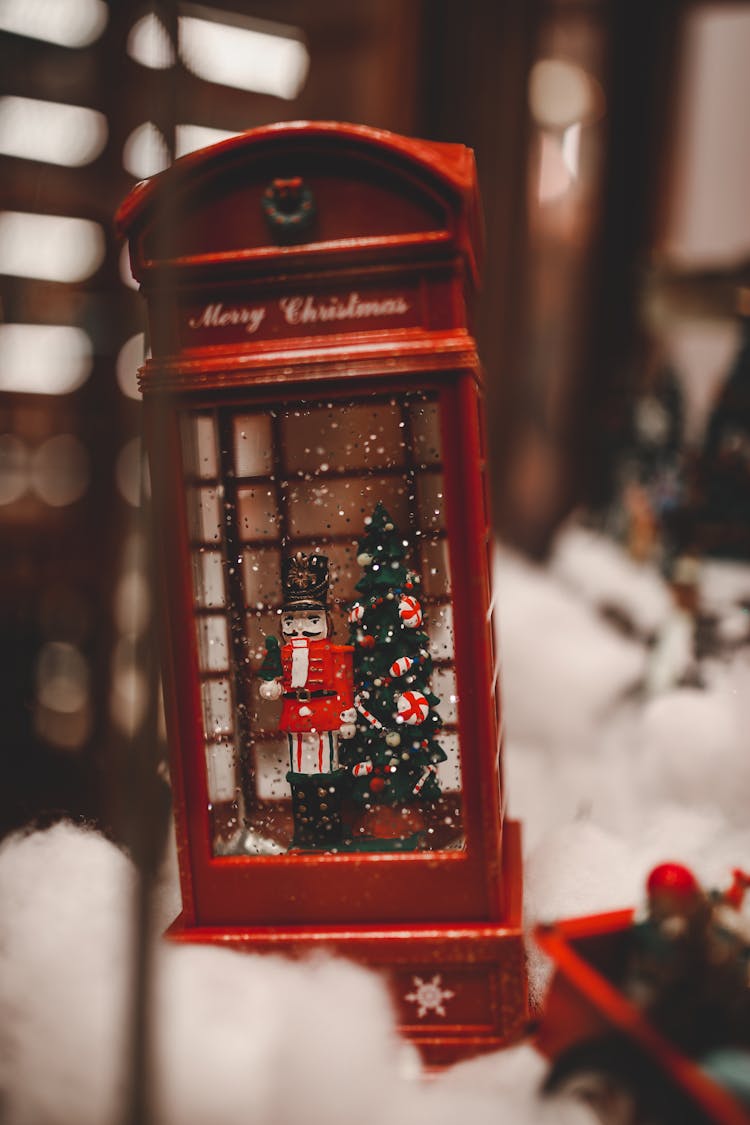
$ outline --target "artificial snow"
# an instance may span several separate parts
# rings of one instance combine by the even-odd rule
[[[626,554],[610,539],[571,522],[558,533],[550,554],[549,570],[583,602],[597,608],[616,612],[637,631],[647,637],[656,634],[671,610],[671,596],[665,581],[654,567],[634,560]]]
[[[506,551],[499,558],[496,577],[499,636],[503,689],[506,700],[506,728],[510,739],[529,744],[558,747],[561,753],[578,752],[585,746],[595,750],[599,727],[615,701],[644,678],[648,653],[635,640],[619,635],[584,602],[572,597],[561,585],[551,580],[547,572]]]
[[[748,721],[750,717],[750,649],[739,627],[750,588],[750,568],[710,566],[700,581],[718,621],[736,620],[729,640],[685,681],[678,671],[655,683],[652,664],[673,612],[668,592],[658,574],[633,564],[612,544],[568,528],[558,542],[550,569],[502,551],[496,573],[507,738],[505,768],[511,813],[524,821],[526,924],[638,904],[649,868],[666,859],[686,862],[707,886],[726,886],[736,865],[750,870]],[[593,1125],[586,1106],[538,1094],[547,1064],[527,1043],[460,1064],[426,1080],[414,1049],[399,1038],[389,997],[379,977],[343,960],[317,959],[299,964],[212,947],[171,946],[154,935],[153,1103],[155,1125],[258,1125],[441,1124],[511,1121],[516,1125]],[[3,1119],[12,1125],[108,1125],[122,1120],[127,1085],[128,1021],[132,992],[131,904],[135,882],[130,862],[116,847],[91,830],[64,824],[8,839],[0,848],[0,1074]],[[164,864],[154,900],[159,932],[180,909],[173,850]],[[529,938],[532,1000],[540,1002],[550,969]]]
[[[390,1001],[380,978],[349,962],[322,957],[300,963],[206,946],[171,946],[156,938],[153,1016],[153,1113],[157,1125],[282,1125],[390,1122],[396,1125],[453,1125],[457,1117],[482,1125],[496,1124],[499,1101],[512,1108],[515,1123],[563,1121],[572,1125],[592,1125],[584,1108],[557,1101],[562,1118],[536,1092],[542,1067],[536,1053],[527,1048],[525,1065],[513,1065],[513,1082],[503,1087],[501,1076],[513,1057],[477,1060],[474,1070],[425,1082],[415,1049],[398,1037]],[[93,832],[62,823],[50,830],[9,838],[0,849],[0,1017],[3,1026],[0,1074],[5,1125],[113,1125],[122,1120],[125,1104],[127,1043],[132,957],[130,905],[135,887],[130,862],[112,845]]]

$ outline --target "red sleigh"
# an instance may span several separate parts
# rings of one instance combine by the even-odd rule
[[[623,910],[537,926],[535,940],[555,965],[538,1033],[537,1047],[553,1061],[546,1089],[579,1093],[595,1104],[602,1098],[618,1099],[618,1121],[640,1120],[637,1102],[646,1100],[650,1120],[688,1125],[748,1125],[750,1112],[695,1060],[685,1055],[651,1024],[642,1011],[624,994],[617,979],[629,955],[633,934],[634,910]],[[633,1104],[632,1118],[624,1104]]]

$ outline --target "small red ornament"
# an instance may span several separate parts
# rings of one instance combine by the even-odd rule
[[[695,877],[689,869],[681,864],[670,862],[661,864],[654,868],[649,875],[647,883],[647,891],[649,896],[662,893],[689,898],[700,893],[700,887]]]
[[[361,648],[372,648],[376,644],[374,636],[370,635],[366,635],[358,642]]]
[[[687,919],[695,915],[700,908],[703,898],[703,893],[693,873],[682,864],[669,862],[659,865],[651,871],[647,881],[648,903],[648,914],[651,921],[658,926],[669,919]]]
[[[384,790],[386,783],[385,779],[381,777],[373,777],[369,784],[370,791],[374,793],[379,793]]]

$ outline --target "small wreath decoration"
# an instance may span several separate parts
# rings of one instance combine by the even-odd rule
[[[274,180],[265,190],[261,199],[262,210],[270,227],[280,235],[288,237],[301,233],[309,226],[315,212],[314,198],[310,189],[300,178],[292,180]]]

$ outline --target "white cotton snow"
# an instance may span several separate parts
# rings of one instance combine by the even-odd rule
[[[648,656],[641,645],[616,633],[589,607],[551,580],[547,572],[506,551],[499,554],[495,578],[497,589],[497,615],[507,730],[510,737],[524,743],[554,746],[562,753],[575,752],[596,741],[599,725],[615,701],[642,680]]]
[[[552,575],[584,602],[598,608],[618,611],[644,638],[655,634],[664,623],[671,610],[672,596],[666,583],[655,567],[632,560],[614,541],[571,522],[558,533],[552,548],[549,566]]]
[[[747,823],[750,796],[750,654],[737,654],[730,662],[707,668],[705,689],[688,688],[672,690],[651,700],[644,706],[637,746],[635,782],[653,799],[669,800],[709,811],[718,810],[730,825]]]
[[[120,1112],[126,1076],[125,1024],[130,996],[126,975],[132,954],[128,910],[135,885],[131,865],[122,853],[96,833],[63,823],[47,831],[6,840],[0,850],[0,1085],[4,1121],[21,1125],[72,1123],[84,1125],[114,1121]]]
[[[699,574],[699,582],[701,601],[709,612],[721,612],[737,606],[743,602],[750,605],[750,565],[728,560],[707,560],[702,563]]]
[[[483,1081],[446,1083],[424,1077],[414,1048],[398,1038],[389,997],[379,977],[349,962],[322,957],[300,962],[245,954],[210,946],[172,945],[156,937],[152,1070],[154,1125],[297,1125],[301,1120],[314,1125],[377,1125],[454,1125],[456,1120],[492,1125],[507,1111],[519,1125],[558,1121],[567,1125],[591,1125],[584,1108],[546,1101],[539,1096],[540,1063],[530,1050],[528,1066],[517,1067],[511,1089],[494,1081],[507,1063],[504,1054],[486,1058]],[[112,845],[93,832],[62,823],[50,830],[9,838],[0,850],[0,1081],[5,1125],[119,1125],[124,1113],[128,1055],[127,1024],[131,994],[131,908],[134,879],[129,861]]]

